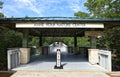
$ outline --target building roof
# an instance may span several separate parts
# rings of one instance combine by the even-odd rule
[[[120,23],[120,18],[87,18],[73,17],[23,17],[19,18],[0,18],[0,21],[4,20],[5,21],[119,21]]]
[[[58,22],[64,23],[62,22],[67,23],[67,22],[74,23],[84,23],[82,24],[89,23],[100,23],[104,24],[105,28],[103,29],[95,29],[79,28],[41,28],[35,29],[33,28],[29,29],[30,33],[28,34],[32,35],[37,36],[43,35],[41,36],[61,36],[65,37],[64,36],[68,37],[75,36],[84,36],[85,31],[101,31],[106,30],[113,27],[118,26],[120,26],[120,18],[88,18],[72,17],[22,17],[20,18],[0,18],[0,26],[2,26],[12,29],[22,32],[24,32],[24,30],[22,29],[16,29],[15,25],[17,24],[15,23],[24,23],[28,22],[26,23],[42,22],[49,22],[53,23],[51,22],[60,23]]]

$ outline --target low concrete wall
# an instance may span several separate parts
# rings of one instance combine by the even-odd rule
[[[112,66],[111,55],[111,51],[103,50],[99,50],[98,55],[99,53],[99,65],[106,69],[108,71],[112,71]]]
[[[7,58],[8,66],[8,70],[12,70],[11,69],[16,67],[21,64],[27,64],[30,60],[30,48],[9,48],[7,52]]]
[[[93,64],[93,65],[98,63],[99,61],[98,57],[98,53],[99,49],[88,49],[88,57],[89,63]]]
[[[30,48],[20,48],[20,63],[23,64],[27,64],[30,60]]]
[[[7,60],[8,64],[7,62],[8,66],[8,70],[12,70],[11,69],[16,67],[19,65],[20,65],[20,52],[18,48],[9,48],[7,52]]]
[[[95,65],[93,64],[98,64],[102,67],[108,71],[112,71],[112,67],[111,56],[111,51],[104,50],[94,49],[88,49],[88,57],[89,63]]]

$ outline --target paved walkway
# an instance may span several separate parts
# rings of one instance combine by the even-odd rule
[[[77,55],[64,54],[66,53],[62,54],[62,61],[63,69],[59,70],[58,69],[54,69],[54,65],[56,64],[56,55],[54,54],[52,54],[44,56],[33,56],[30,63],[25,65],[20,65],[19,67],[12,69],[18,71],[13,75],[10,77],[110,77],[104,73],[106,71],[103,68],[97,65],[93,65],[89,64],[87,60],[84,56],[79,55],[75,56]]]
[[[62,54],[62,63],[61,64],[63,65],[63,69],[66,70],[94,70],[97,71],[95,70],[99,71],[97,70],[104,71],[106,70],[104,69],[98,65],[91,65],[84,56],[79,55],[75,55],[65,54],[66,53]],[[42,56],[33,56],[30,63],[23,65],[17,66],[19,67],[12,69],[15,70],[54,70],[54,67],[56,63],[56,55],[54,54],[49,54],[51,55],[48,55],[44,56],[46,55]]]
[[[13,75],[10,77],[110,77],[108,75],[103,72],[99,72],[91,71],[92,72],[88,71],[84,72],[86,71],[65,71],[61,70],[63,71],[57,70],[55,71],[19,71],[17,72]]]

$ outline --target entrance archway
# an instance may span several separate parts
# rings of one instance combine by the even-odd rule
[[[116,26],[120,24],[119,19],[113,19],[115,20],[111,19],[82,19],[78,17],[28,17],[26,18],[6,18],[0,19],[1,20],[0,22],[1,26],[3,26],[19,31],[23,33],[23,48],[24,49],[20,50],[25,52],[29,50],[28,46],[27,45],[28,40],[27,42],[28,35],[32,35],[37,36],[41,39],[40,40],[39,44],[41,48],[40,47],[40,51],[42,51],[42,37],[46,37],[50,36],[55,37],[55,36],[64,37],[62,36],[70,37],[74,37],[74,45],[73,52],[76,51],[77,45],[77,37],[84,36],[90,36],[91,38],[91,48],[94,49],[96,48],[95,36],[96,36],[100,35],[102,31],[112,27]],[[27,56],[26,52],[23,56]],[[29,62],[28,60],[26,63]]]

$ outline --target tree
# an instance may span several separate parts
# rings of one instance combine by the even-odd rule
[[[97,46],[101,48],[106,48],[112,51],[112,52],[115,56],[111,59],[113,59],[112,63],[113,62],[112,66],[113,64],[113,70],[120,70],[120,65],[119,67],[120,61],[120,27],[115,27],[112,29],[107,30],[109,31],[104,31],[104,32],[100,38],[99,38],[97,43],[99,44]]]
[[[21,47],[22,45],[22,34],[13,30],[11,30],[2,26],[0,26],[0,70],[7,70],[7,48]]]
[[[100,18],[120,18],[120,7],[119,9],[120,5],[120,0],[86,0],[88,1],[84,3],[84,6],[86,6],[90,14],[91,15],[93,16],[91,17]]]
[[[79,43],[76,45],[81,46],[90,46],[90,42],[88,41],[89,39],[90,38],[86,36],[84,37],[78,37],[77,43]]]
[[[0,1],[0,9],[4,8],[3,7],[3,2]],[[0,17],[4,17],[4,14],[0,12]]]
[[[0,8],[3,8],[3,2],[0,1]]]
[[[74,13],[74,17],[75,16],[83,18],[89,17],[91,16],[87,13],[81,11],[77,11],[79,12]]]

